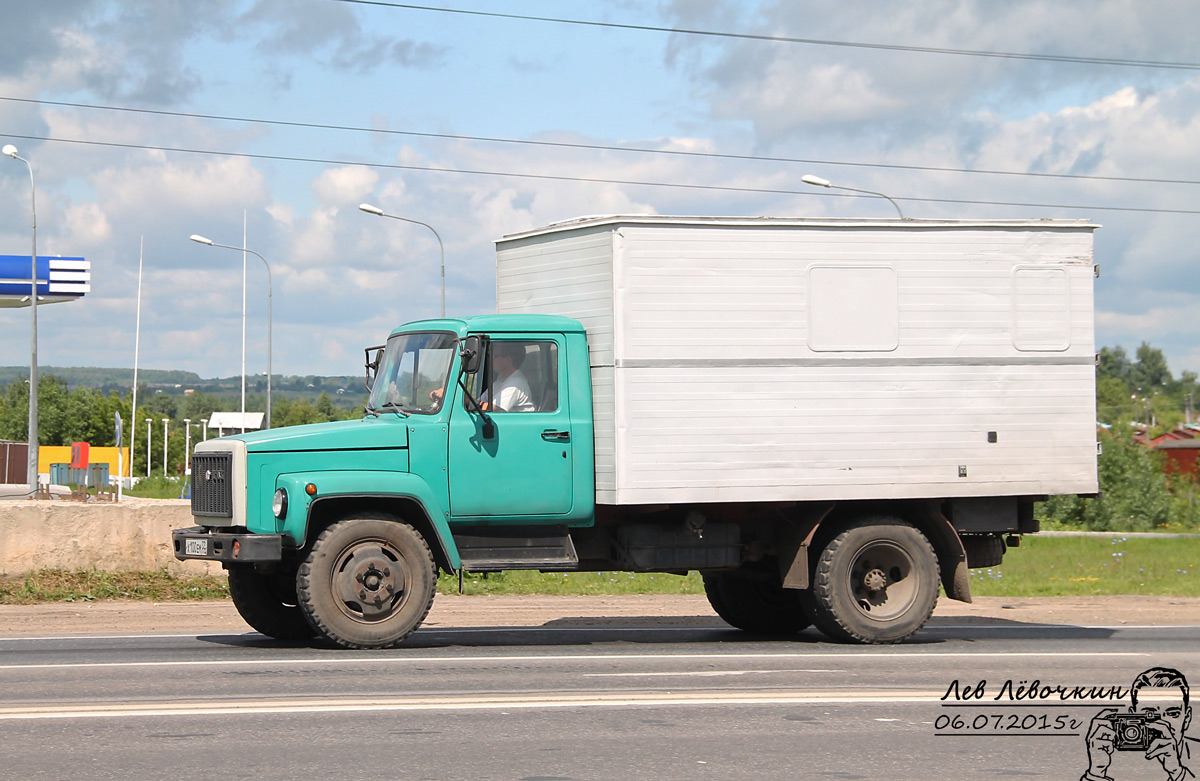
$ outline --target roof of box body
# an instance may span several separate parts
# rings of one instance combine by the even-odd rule
[[[596,227],[626,225],[649,226],[728,227],[865,228],[912,229],[1013,228],[1095,229],[1101,226],[1086,219],[1011,219],[965,220],[894,218],[863,219],[802,218],[786,217],[725,217],[646,215],[595,215],[577,218],[507,235],[497,240],[496,244],[542,235]]]

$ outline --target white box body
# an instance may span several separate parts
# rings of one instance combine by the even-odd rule
[[[587,218],[505,237],[497,242],[497,311],[568,315],[582,322],[588,333],[593,388],[597,503],[608,504],[939,498],[1094,493],[1097,489],[1095,408],[1092,232],[1098,225],[1076,220],[975,221],[616,217]]]

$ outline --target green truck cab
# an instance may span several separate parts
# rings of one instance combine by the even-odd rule
[[[573,319],[545,315],[491,316],[415,322],[393,332],[383,347],[368,349],[369,402],[363,419],[292,427],[226,437],[198,444],[193,459],[192,513],[204,525],[174,532],[177,558],[219,560],[228,568],[233,601],[252,627],[274,637],[293,639],[319,632],[348,647],[394,645],[416,629],[432,604],[437,567],[453,572],[465,566],[477,571],[527,567],[576,569],[578,562],[568,530],[595,524],[590,378],[585,330]],[[528,397],[522,409],[510,411],[488,401],[498,376],[490,365],[504,349],[517,350]]]

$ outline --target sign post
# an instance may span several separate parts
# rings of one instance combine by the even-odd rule
[[[122,419],[119,412],[115,412],[115,442],[117,449],[118,463],[117,486],[117,502],[121,500],[124,476],[123,465],[123,459],[122,438],[123,432]]]
[[[90,450],[90,444],[87,442],[73,442],[71,445],[71,457],[70,468],[74,470],[82,470],[83,474],[82,489],[82,495],[83,501],[87,501],[88,478]]]

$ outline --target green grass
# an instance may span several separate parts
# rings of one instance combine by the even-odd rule
[[[977,596],[1042,596],[1143,595],[1200,597],[1200,538],[1025,536],[1020,547],[1007,552],[1002,566],[971,571],[971,592]],[[46,570],[0,580],[0,605],[103,600],[189,601],[229,598],[224,576],[187,577],[171,576],[165,569],[152,572],[115,572]],[[547,573],[513,571],[501,573],[466,573],[463,582],[465,595],[557,595],[703,594],[703,584],[695,571],[686,576],[619,572],[575,573]],[[438,582],[438,593],[458,593],[458,576],[442,575]]]
[[[179,498],[183,490],[183,478],[164,477],[159,474],[153,477],[140,479],[136,485],[129,489],[124,491],[125,495],[144,498]]]
[[[222,599],[228,598],[228,588],[224,576],[173,576],[164,569],[148,572],[109,572],[89,570],[75,571],[46,569],[20,576],[0,579],[0,605],[14,605],[59,602],[85,602],[103,600],[187,601]]]
[[[1034,535],[1023,538],[1021,547],[1007,550],[1002,565],[994,568],[971,570],[971,593],[980,596],[1051,596],[1118,595],[1200,596],[1200,538],[1162,537],[1093,537],[1075,536],[1055,537]]]

